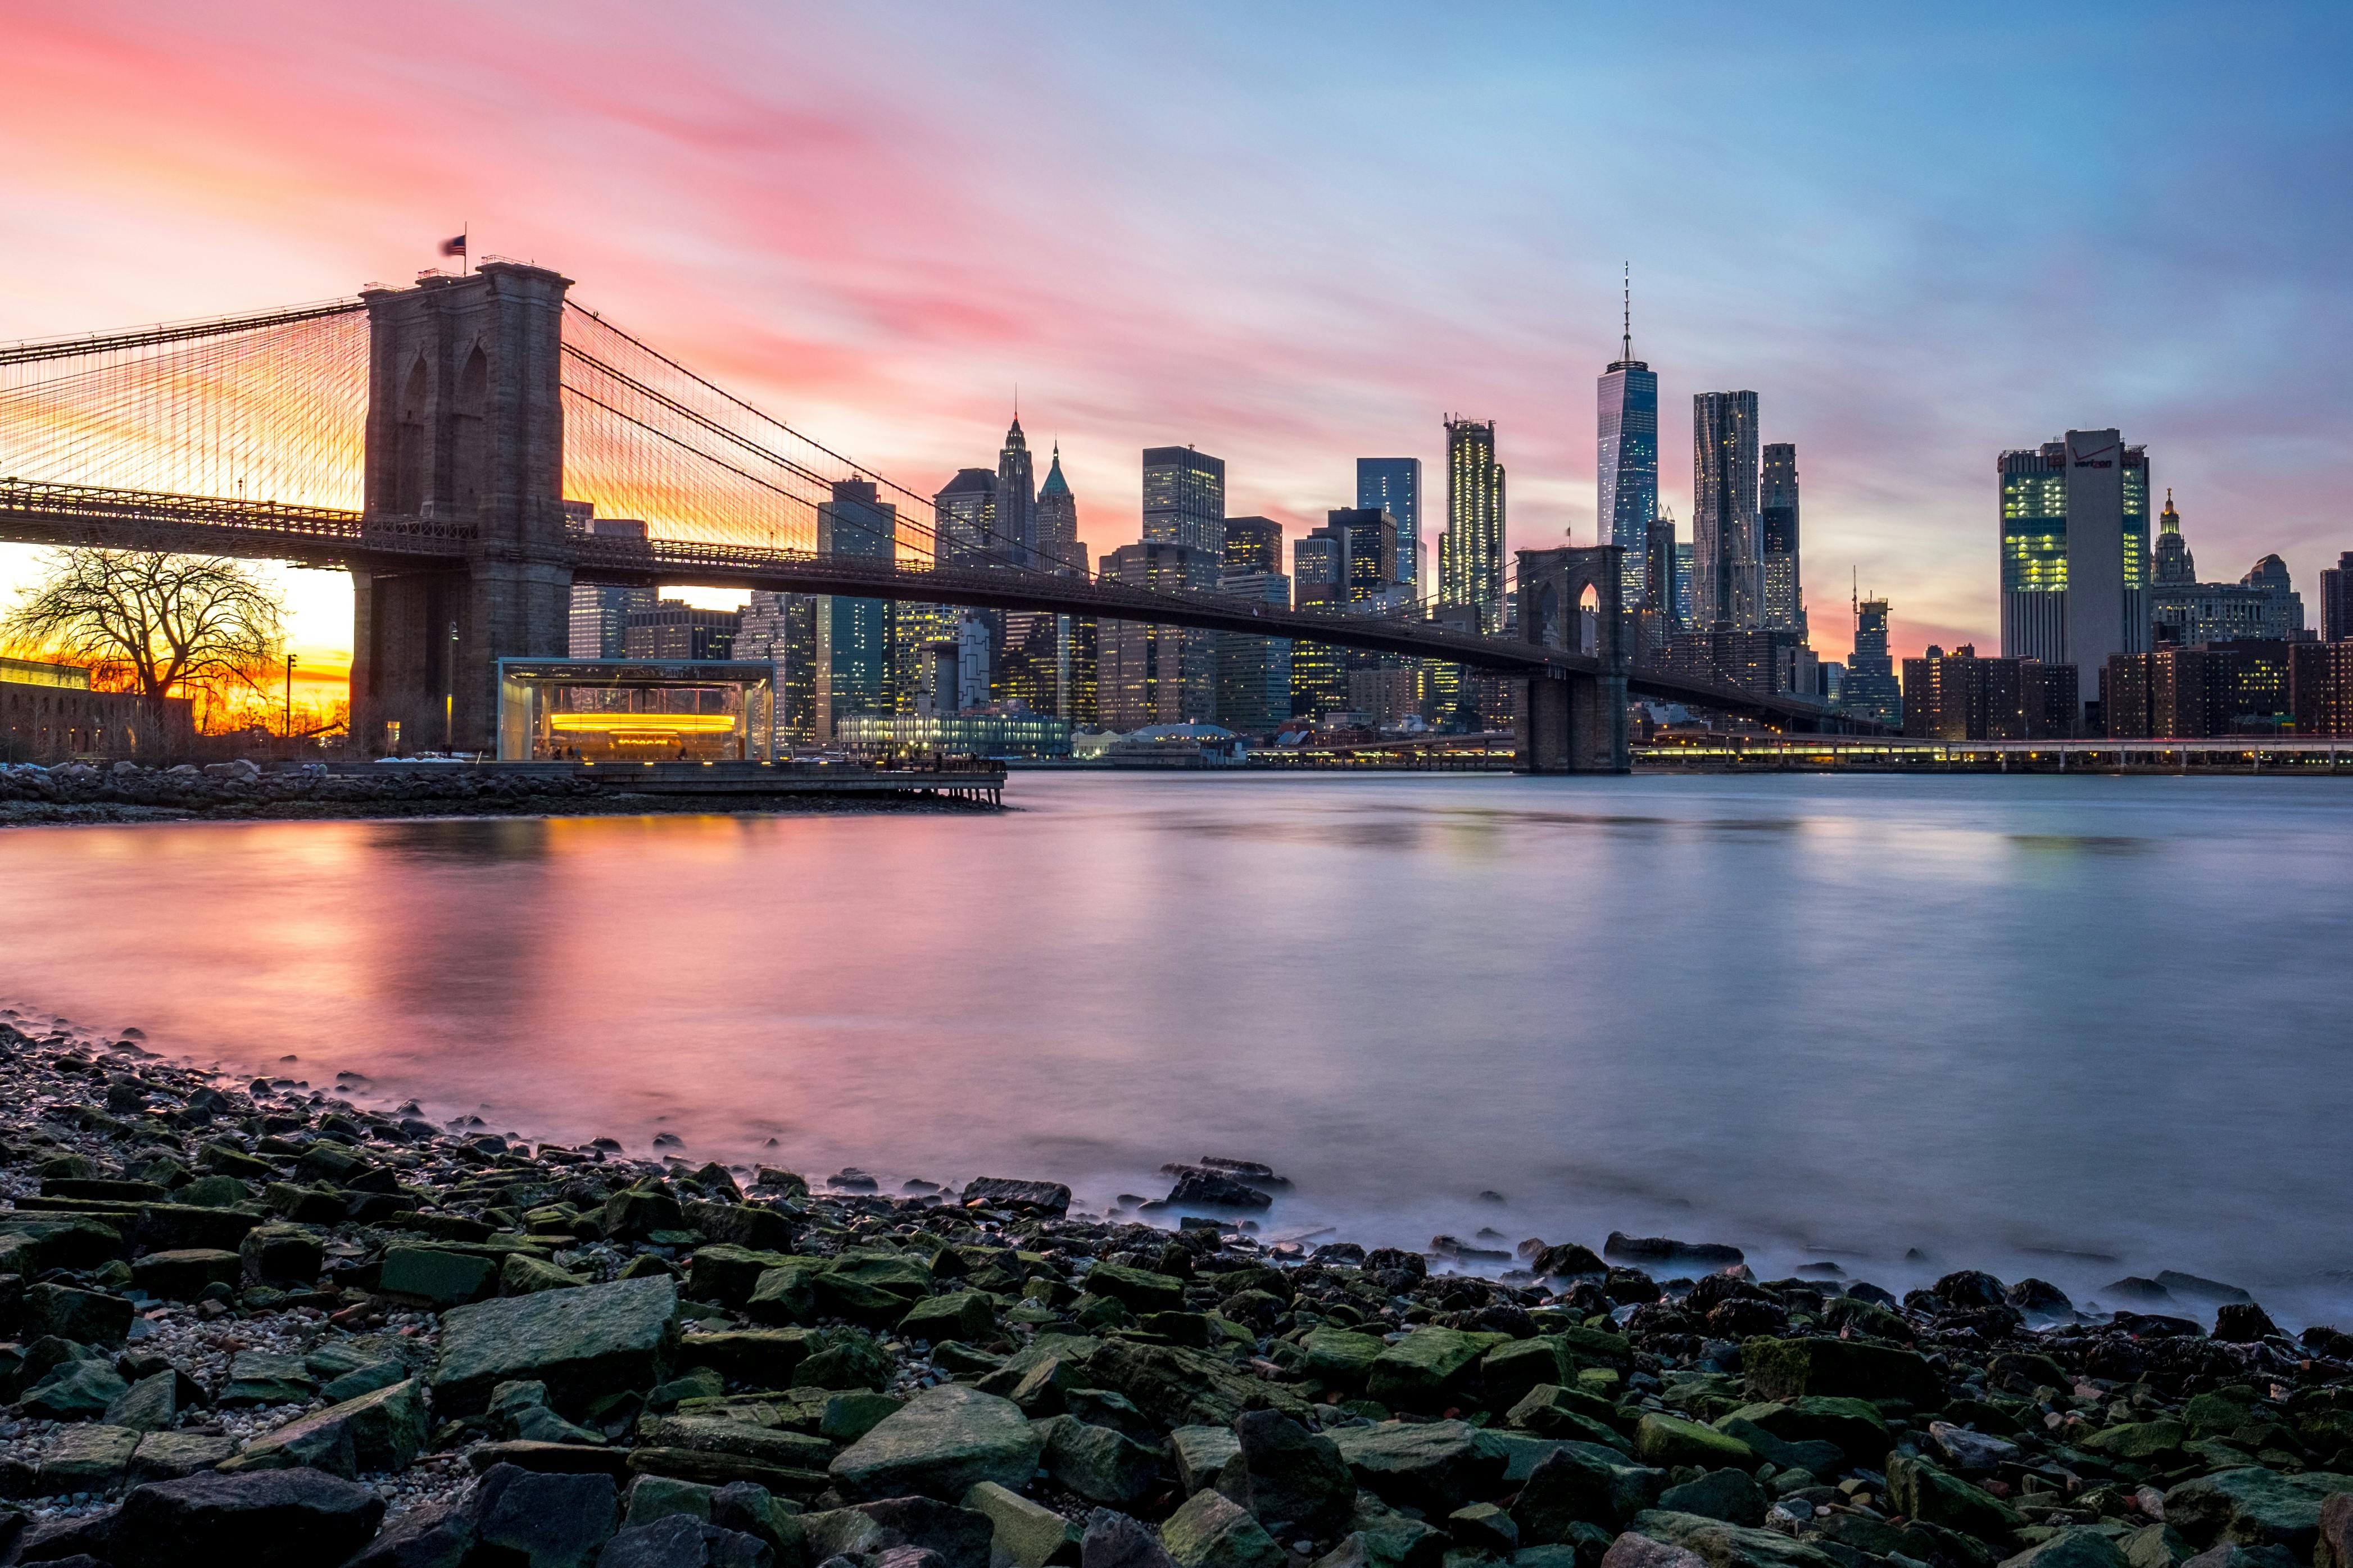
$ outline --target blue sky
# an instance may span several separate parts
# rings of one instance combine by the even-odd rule
[[[1662,489],[1687,515],[1693,392],[1756,389],[1766,437],[1799,445],[1817,645],[1842,652],[1849,569],[1894,600],[1897,646],[1996,638],[1994,455],[2074,426],[2119,426],[2175,493],[2204,576],[2234,578],[2276,550],[2306,594],[2353,537],[2346,504],[2353,8],[1667,6],[1635,15],[1555,6],[1129,6],[419,5],[391,22],[272,0],[91,9],[36,0],[14,25],[20,85],[0,113],[0,338],[316,299],[432,263],[431,241],[470,220],[481,247],[563,266],[585,300],[920,490],[993,455],[1017,381],[1033,441],[1061,438],[1087,542],[1099,552],[1136,536],[1141,447],[1189,441],[1229,459],[1231,511],[1271,513],[1301,531],[1350,500],[1356,455],[1438,455],[1446,412],[1498,419],[1515,546],[1592,539],[1595,375],[1616,351],[1619,266],[1633,266],[1636,348],[1662,378]],[[308,641],[348,644],[340,584],[305,574],[297,584]]]

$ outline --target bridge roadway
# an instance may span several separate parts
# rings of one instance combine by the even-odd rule
[[[939,568],[766,548],[577,535],[568,537],[566,561],[577,581],[649,585],[670,584],[953,604],[976,607],[1062,613],[1293,639],[1453,663],[1501,675],[1600,675],[1600,660],[1534,643],[1462,633],[1425,622],[1324,615],[1207,595],[1158,593],[1091,579],[990,568]],[[456,564],[488,553],[470,523],[373,522],[355,510],[0,479],[0,541],[277,560],[326,569],[413,570],[437,562]],[[1746,715],[1807,731],[1843,725],[1815,705],[1639,667],[1629,672],[1628,689],[1635,695]]]

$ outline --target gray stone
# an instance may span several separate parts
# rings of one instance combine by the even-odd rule
[[[192,1432],[156,1431],[143,1436],[132,1456],[128,1474],[132,1485],[177,1479],[216,1468],[233,1455],[237,1445],[233,1437]]]
[[[1240,1454],[1240,1439],[1231,1426],[1189,1426],[1177,1427],[1169,1436],[1167,1444],[1182,1491],[1187,1495],[1217,1484],[1227,1464]]]
[[[1689,1549],[1630,1531],[1618,1536],[1602,1557],[1600,1568],[1708,1568],[1702,1559]]]
[[[2081,1527],[2062,1530],[2058,1534],[2003,1561],[2000,1568],[2129,1568],[2116,1544],[2096,1528]]]
[[[1650,1510],[1637,1515],[1629,1528],[1635,1532],[1694,1553],[1707,1568],[1841,1568],[1838,1560],[1819,1547],[1801,1543],[1772,1531],[1739,1527],[1711,1519],[1663,1510]]]
[[[547,1384],[552,1404],[559,1410],[576,1409],[603,1393],[649,1388],[666,1375],[678,1346],[677,1294],[674,1281],[662,1276],[501,1299],[451,1309],[441,1317],[441,1351],[431,1381],[434,1405],[444,1417],[481,1411],[497,1383],[531,1378]]]
[[[103,1418],[110,1424],[147,1432],[166,1431],[174,1426],[181,1411],[201,1401],[191,1395],[201,1394],[182,1372],[171,1368],[138,1380],[107,1406]]]
[[[235,1470],[307,1465],[348,1478],[359,1473],[406,1469],[424,1448],[430,1428],[419,1384],[410,1378],[298,1419],[259,1438],[226,1468]]]
[[[478,1541],[470,1516],[455,1501],[424,1504],[406,1512],[385,1529],[343,1568],[461,1568]]]
[[[1553,1543],[1569,1539],[1572,1527],[1582,1522],[1620,1530],[1640,1513],[1655,1506],[1665,1479],[1662,1471],[1633,1464],[1621,1452],[1598,1445],[1567,1443],[1535,1468],[1522,1488],[1513,1511],[1525,1541]]]
[[[776,1500],[765,1487],[747,1481],[737,1481],[720,1487],[712,1496],[710,1522],[722,1528],[754,1536],[766,1542],[774,1552],[779,1568],[800,1568],[807,1559],[806,1536],[796,1514]]]
[[[625,1527],[641,1526],[673,1514],[687,1514],[707,1522],[711,1519],[712,1500],[718,1489],[707,1485],[655,1475],[639,1475],[631,1481],[627,1491],[623,1522]]]
[[[1065,1415],[1036,1424],[1045,1441],[1040,1462],[1056,1482],[1096,1506],[1130,1508],[1150,1493],[1157,1484],[1160,1467],[1158,1448],[1145,1447],[1110,1426],[1092,1425]]]
[[[1767,1501],[1763,1491],[1750,1477],[1738,1468],[1727,1468],[1708,1472],[1694,1481],[1663,1489],[1658,1499],[1659,1509],[1711,1518],[1748,1528],[1763,1527]]]
[[[107,1363],[77,1359],[60,1363],[50,1369],[25,1391],[19,1402],[26,1415],[63,1421],[91,1419],[102,1415],[114,1401],[128,1392],[130,1386]]]
[[[828,1471],[846,1498],[871,1499],[918,1494],[953,1501],[981,1481],[995,1481],[1012,1489],[1025,1486],[1035,1468],[1043,1442],[1017,1406],[1008,1400],[954,1384],[944,1384],[921,1393],[833,1460]]]
[[[1162,1547],[1180,1568],[1282,1568],[1283,1550],[1250,1513],[1212,1489],[1196,1493],[1161,1525]]]
[[[984,1177],[969,1182],[961,1193],[961,1201],[968,1205],[976,1202],[987,1206],[1029,1210],[1051,1215],[1065,1215],[1072,1195],[1069,1187],[1060,1184],[1013,1179]]]
[[[613,1535],[617,1519],[617,1489],[612,1476],[594,1473],[541,1473],[501,1463],[482,1474],[469,1508],[481,1547],[519,1554],[533,1568],[589,1568],[601,1546]]]
[[[317,1386],[300,1358],[268,1351],[247,1350],[234,1353],[217,1404],[227,1407],[306,1403],[315,1393]]]
[[[185,1568],[191,1563],[234,1563],[240,1568],[315,1568],[323,1563],[342,1563],[371,1540],[385,1511],[385,1501],[370,1489],[308,1468],[226,1476],[208,1472],[133,1488],[122,1503],[113,1535],[112,1560],[117,1568]]]
[[[2164,1519],[2200,1548],[2225,1542],[2251,1547],[2280,1544],[2301,1558],[2310,1558],[2318,1542],[2322,1502],[2332,1493],[2353,1492],[2353,1478],[2322,1472],[2309,1472],[2290,1477],[2259,1467],[2242,1467],[2225,1469],[2177,1485],[2164,1495]]]
[[[1079,1555],[1082,1541],[1080,1529],[1058,1513],[995,1482],[979,1482],[961,1500],[965,1509],[986,1516],[992,1523],[990,1568],[1041,1568],[1069,1563]],[[1099,1510],[1092,1518],[1126,1519],[1124,1515]]]
[[[769,1544],[754,1536],[722,1528],[684,1514],[672,1514],[649,1524],[627,1529],[613,1536],[596,1561],[598,1568],[774,1568],[776,1558]]]
[[[1482,1440],[1478,1430],[1459,1420],[1412,1425],[1390,1422],[1366,1427],[1340,1427],[1329,1435],[1359,1484],[1391,1503],[1442,1514],[1485,1497],[1501,1479],[1507,1461]]]
[[[29,1286],[24,1292],[21,1311],[25,1332],[29,1335],[50,1334],[89,1345],[121,1345],[135,1312],[128,1298],[53,1283]]]
[[[1080,1544],[1079,1568],[1175,1568],[1172,1559],[1158,1541],[1140,1522],[1123,1513],[1099,1508],[1090,1515]]]
[[[1287,1540],[1293,1531],[1321,1539],[1336,1533],[1352,1510],[1356,1486],[1350,1468],[1331,1438],[1314,1434],[1278,1411],[1246,1412],[1235,1425],[1240,1454],[1222,1472],[1218,1489],[1253,1515],[1274,1535]]]
[[[98,1425],[71,1426],[58,1433],[38,1466],[39,1486],[46,1496],[81,1492],[111,1492],[125,1480],[130,1461],[143,1434],[129,1427]]]

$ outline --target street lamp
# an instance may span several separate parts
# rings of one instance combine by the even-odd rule
[[[291,689],[294,672],[297,662],[296,657],[290,651],[285,657],[285,731],[290,746],[292,736],[291,702]]]
[[[454,690],[456,679],[459,629],[458,621],[453,619],[450,625],[449,635],[450,645],[445,697],[445,752],[454,752]]]

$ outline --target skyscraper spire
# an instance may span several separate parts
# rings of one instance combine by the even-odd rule
[[[1630,344],[1630,261],[1622,264],[1624,269],[1623,274],[1621,361],[1630,362],[1632,358]]]

